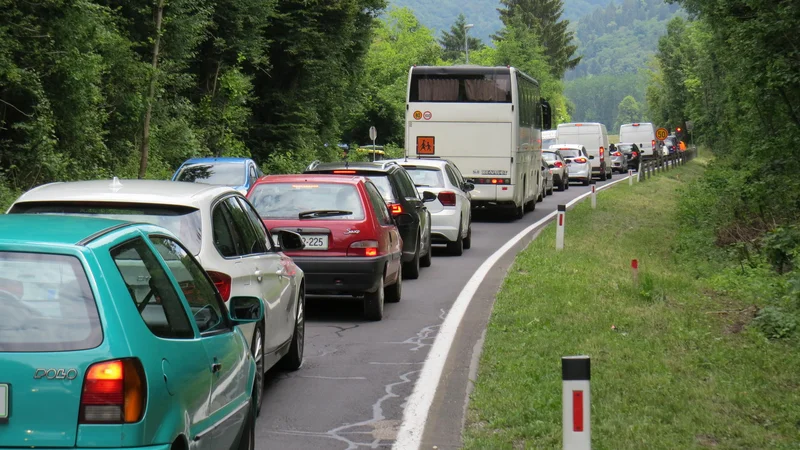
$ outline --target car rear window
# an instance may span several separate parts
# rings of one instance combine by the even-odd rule
[[[193,182],[212,185],[219,185],[237,187],[245,184],[245,171],[243,163],[218,163],[214,164],[210,163],[199,163],[184,166],[176,178],[177,181]]]
[[[316,183],[299,182],[295,183],[268,183],[258,184],[249,195],[249,200],[255,207],[261,217],[265,219],[298,219],[301,213],[316,211],[349,211],[351,214],[331,215],[321,215],[315,218],[330,220],[363,220],[365,216],[361,198],[355,186],[351,184],[333,183]]]
[[[576,158],[582,156],[580,151],[576,149],[560,149],[561,155],[565,158]]]
[[[410,166],[403,166],[408,173],[417,187],[424,187],[439,188],[444,187],[444,178],[441,170],[437,168],[418,167]]]
[[[190,207],[177,205],[159,205],[99,202],[23,202],[13,206],[8,213],[49,214],[57,214],[81,216],[91,216],[128,221],[149,223],[163,227],[175,234],[186,247],[195,255],[199,254],[201,247],[202,226],[201,213],[198,209]]]
[[[49,352],[82,350],[96,347],[102,343],[102,332],[94,297],[82,264],[76,257],[65,255],[13,252],[0,252],[0,348],[0,352]]]
[[[395,201],[395,197],[393,191],[388,175],[381,175],[370,174],[368,177],[378,189],[382,196],[385,202],[390,203]]]
[[[544,160],[548,162],[552,162],[557,160],[556,154],[551,152],[543,152],[542,155]]]
[[[617,149],[623,152],[628,153],[632,152],[633,150],[633,146],[629,144],[619,144],[618,146],[617,144]]]

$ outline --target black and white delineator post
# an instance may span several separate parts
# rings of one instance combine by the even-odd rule
[[[565,219],[566,205],[558,205],[557,210],[557,224],[556,247],[557,250],[563,250],[564,246],[564,231]]]
[[[629,178],[629,185],[632,186],[633,184],[633,170],[631,169],[630,168],[628,172]]]
[[[562,383],[563,427],[563,450],[591,450],[590,405],[590,356],[569,356],[562,358]]]
[[[591,205],[592,209],[596,209],[597,204],[596,195],[596,184],[592,182],[591,187]]]

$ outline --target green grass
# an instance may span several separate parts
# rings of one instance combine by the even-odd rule
[[[706,159],[701,156],[692,163],[630,187],[626,182],[599,194],[596,211],[587,200],[567,213],[566,250],[554,251],[555,228],[551,225],[518,256],[497,298],[482,354],[476,388],[472,395],[464,437],[465,449],[562,448],[560,356],[586,354],[592,357],[592,432],[594,449],[800,449],[800,355],[790,343],[768,341],[750,326],[748,313],[734,313],[749,305],[714,292],[708,285],[711,270],[695,266],[691,272],[670,247],[678,232],[676,204],[682,185],[702,175]],[[635,258],[640,260],[640,287],[634,289],[629,263]]]

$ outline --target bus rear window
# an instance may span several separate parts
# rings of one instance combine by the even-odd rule
[[[455,74],[439,75],[417,74],[412,75],[409,98],[409,102],[438,102],[461,103],[512,103],[511,77],[509,73],[499,73],[497,74],[479,74],[459,75]]]

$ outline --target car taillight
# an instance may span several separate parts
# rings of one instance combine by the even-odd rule
[[[334,169],[333,174],[356,174],[356,171],[354,170],[335,170]]]
[[[226,274],[218,272],[212,271],[206,271],[212,280],[218,291],[223,300],[223,301],[227,302],[230,297],[232,280],[230,276]]]
[[[656,146],[656,141],[654,140],[651,141],[652,148],[655,148]]]
[[[601,161],[604,160],[604,151],[605,151],[604,147],[601,146],[599,149],[599,156]]]
[[[398,215],[403,213],[403,209],[401,204],[395,203],[390,203],[387,205],[392,215]]]
[[[638,157],[638,153],[634,151],[633,153],[632,151],[632,158],[634,159]]]
[[[347,256],[359,256],[372,257],[378,255],[378,249],[379,245],[378,241],[370,240],[365,241],[359,241],[352,243],[349,247],[347,252]]]
[[[560,161],[556,161],[554,164],[554,166],[559,168],[563,167],[563,163]]]
[[[583,164],[587,162],[587,159],[582,157],[577,158],[573,159],[573,162],[580,163],[578,164]]]
[[[438,199],[443,206],[456,206],[456,194],[453,192],[447,191],[443,191],[438,194]]]
[[[138,359],[121,359],[96,363],[90,366],[86,373],[80,403],[80,424],[110,424],[133,423],[141,420],[145,409],[145,381],[143,369]]]
[[[619,152],[615,152],[614,154],[613,152],[613,156],[619,157],[623,155]]]

